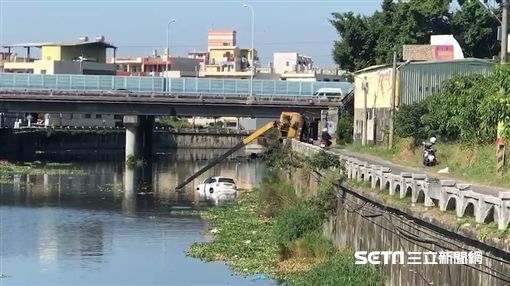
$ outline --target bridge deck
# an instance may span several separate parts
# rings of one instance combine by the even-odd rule
[[[63,74],[53,75],[6,73],[0,73],[0,89],[26,89],[79,90],[112,91],[125,90],[135,92],[153,92],[224,95],[229,94],[250,94],[251,81],[247,79],[220,79],[198,78],[177,78],[121,76],[83,75],[71,75]],[[306,82],[271,80],[253,80],[253,94],[277,96],[312,96],[318,89],[326,87],[341,89],[344,95],[352,91],[352,84],[345,82]]]

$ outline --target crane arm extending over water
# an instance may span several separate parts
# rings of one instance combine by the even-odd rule
[[[265,134],[265,133],[273,128],[278,127],[280,132],[279,137],[294,138],[298,136],[299,130],[301,127],[301,115],[297,113],[283,112],[279,120],[271,121],[251,134],[236,145],[230,149],[225,153],[211,160],[208,164],[181,183],[176,187],[176,190],[180,190],[192,181],[202,174],[240,149],[259,137]]]

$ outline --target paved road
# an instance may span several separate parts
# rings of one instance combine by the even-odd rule
[[[337,152],[347,156],[354,157],[360,160],[368,162],[370,164],[382,165],[391,168],[392,174],[399,174],[402,172],[408,172],[416,174],[425,174],[430,180],[439,182],[439,180],[454,180],[459,183],[472,185],[472,190],[475,192],[489,195],[498,196],[499,193],[504,192],[510,192],[510,189],[501,188],[486,186],[478,184],[473,184],[469,182],[462,180],[454,178],[451,176],[430,172],[421,168],[417,168],[405,166],[386,161],[379,158],[375,156],[357,153],[343,149],[331,149],[335,152]]]

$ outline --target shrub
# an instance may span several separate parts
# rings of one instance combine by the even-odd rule
[[[302,237],[292,242],[289,247],[289,251],[292,255],[292,257],[301,258],[313,258],[324,259],[330,256],[333,252],[333,248],[332,244],[330,240],[322,236],[322,234],[318,232],[306,233],[303,237]]]
[[[510,139],[510,88],[510,66],[500,65],[495,67],[494,71],[487,76],[477,75],[456,76],[443,82],[441,92],[428,97],[425,101],[405,106],[401,106],[395,115],[395,136],[403,138],[412,137],[415,141],[433,136],[438,137],[443,141],[451,141],[465,143],[491,143],[495,141],[498,120],[503,120],[506,128],[502,137]],[[503,87],[504,94],[500,91]]]
[[[317,231],[322,227],[321,221],[312,209],[308,208],[303,204],[300,204],[281,213],[277,218],[275,224],[274,233],[277,239],[280,243],[285,245],[292,241],[302,237],[306,234]]]
[[[307,160],[308,165],[314,170],[319,171],[323,170],[327,170],[333,167],[338,168],[340,165],[340,161],[338,156],[336,155],[331,154],[322,150],[321,151],[309,157]]]
[[[135,156],[131,154],[127,156],[126,162],[126,166],[131,169],[134,168],[137,164],[137,160]]]
[[[424,125],[422,122],[422,118],[427,112],[426,104],[422,102],[409,105],[402,105],[399,109],[395,114],[394,122],[395,132],[395,136],[402,138],[406,138],[410,137],[417,141],[427,136]]]
[[[343,110],[339,113],[339,117],[336,132],[336,138],[337,136],[336,143],[342,145],[352,143],[353,139],[353,126],[354,122],[353,117],[347,111]]]
[[[272,145],[266,153],[262,157],[269,168],[273,170],[288,169],[292,167],[301,167],[301,164],[293,153],[290,146],[290,142],[284,145],[280,144],[276,144]]]
[[[266,217],[274,217],[278,215],[283,211],[289,208],[294,205],[298,202],[298,198],[293,188],[288,184],[279,179],[274,173],[270,173],[264,177],[260,187],[259,208],[259,214]]]
[[[332,181],[328,180],[324,180],[320,189],[316,196],[307,201],[306,204],[319,219],[324,222],[329,218],[337,213],[338,205],[338,192],[335,186]]]

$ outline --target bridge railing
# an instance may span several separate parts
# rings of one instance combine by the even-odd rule
[[[193,78],[174,78],[152,77],[120,76],[90,75],[69,75],[65,74],[51,75],[16,73],[0,73],[0,88],[19,89],[38,89],[71,90],[107,91],[116,90],[126,90],[139,92],[178,93],[201,94],[241,94],[246,95],[250,94],[251,81],[247,79],[215,79]],[[350,83],[334,82],[306,82],[271,80],[253,80],[253,95],[275,95],[310,96],[319,89],[324,87],[335,88],[341,88],[346,95],[352,87]]]

